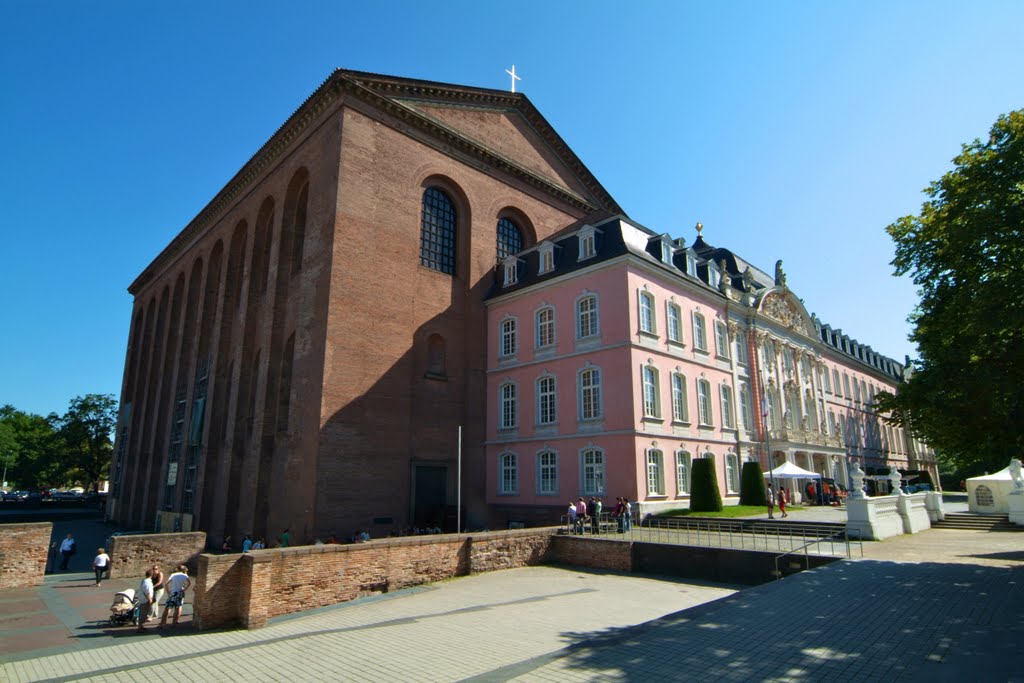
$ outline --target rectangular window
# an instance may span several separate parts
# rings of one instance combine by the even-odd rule
[[[500,352],[503,357],[515,355],[517,350],[516,320],[512,318],[501,321],[501,345]]]
[[[690,487],[690,478],[689,476],[691,455],[685,451],[678,451],[676,454],[676,479],[677,495],[684,495],[689,493]]]
[[[517,456],[512,453],[503,453],[500,457],[499,495],[515,495],[518,491],[518,479]]]
[[[600,372],[596,369],[589,369],[581,372],[579,376],[580,380],[580,417],[584,420],[597,419],[601,417],[600,376]]]
[[[854,378],[853,382],[854,398],[855,402],[860,403],[862,394],[861,387],[856,378]]]
[[[702,426],[713,426],[712,415],[710,384],[707,380],[699,380],[697,384],[698,388],[698,410],[699,424]]]
[[[742,366],[747,366],[749,363],[749,356],[747,347],[744,339],[745,335],[743,334],[738,334],[735,343],[737,363]]]
[[[745,383],[741,383],[740,388],[740,411],[743,429],[749,431],[753,429],[752,397],[750,392],[749,385]]]
[[[546,348],[554,345],[555,341],[555,331],[554,308],[543,308],[536,313],[536,343],[538,348]]]
[[[589,338],[597,335],[599,331],[598,316],[598,307],[597,298],[593,296],[588,296],[579,300],[577,307],[577,312],[578,324],[577,328],[578,338]]]
[[[516,285],[518,281],[518,263],[514,258],[509,262],[505,263],[504,268],[504,286]]]
[[[551,376],[541,377],[537,382],[537,420],[538,424],[545,425],[554,424],[556,421],[556,402],[555,379]]]
[[[840,379],[840,375],[838,369],[833,369],[833,384],[836,396],[842,396],[841,390]]]
[[[843,378],[844,394],[847,399],[852,398],[852,393],[850,387],[850,379],[848,375],[844,373]]]
[[[828,369],[829,368],[825,368],[822,374],[824,392],[831,394],[832,391],[830,373]]]
[[[716,354],[720,357],[725,358],[729,358],[729,352],[728,329],[726,323],[719,321],[715,321]]]
[[[669,341],[679,343],[683,343],[683,338],[681,314],[681,309],[677,304],[669,302],[667,306],[667,333]]]
[[[541,274],[546,273],[554,269],[553,260],[553,248],[545,248],[540,251],[540,258],[539,273]]]
[[[582,260],[593,257],[596,254],[594,234],[592,232],[587,234],[581,233],[579,235],[579,255],[578,260]]]
[[[595,449],[589,449],[583,452],[583,465],[582,469],[583,475],[583,494],[590,495],[604,494],[605,490],[605,467],[604,463],[603,452]]]
[[[686,380],[684,375],[676,373],[672,375],[673,421],[685,423],[688,422],[688,410],[685,384]]]
[[[538,495],[556,495],[558,492],[558,475],[557,454],[551,451],[545,451],[538,454],[537,459],[537,473],[538,478],[537,491]]]
[[[656,449],[648,450],[647,459],[647,472],[648,494],[658,496],[664,495],[664,485],[662,457],[662,452]]]
[[[640,328],[641,332],[652,334],[656,334],[655,315],[655,307],[654,296],[647,292],[641,292],[639,296],[639,308]]]
[[[704,351],[708,350],[706,334],[706,329],[704,316],[699,313],[693,313],[693,326],[694,346],[696,350]]]
[[[735,427],[733,412],[733,401],[732,388],[726,385],[721,385],[721,406],[723,427],[731,429]]]
[[[505,430],[514,429],[516,426],[516,386],[510,382],[502,385],[500,393],[500,404],[499,429]]]
[[[659,383],[658,371],[653,366],[643,366],[643,372],[644,417],[660,418]]]
[[[672,248],[667,242],[661,242],[661,260],[665,263],[671,265],[672,263]]]

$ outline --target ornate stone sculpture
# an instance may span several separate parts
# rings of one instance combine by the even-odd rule
[[[901,495],[905,494],[901,486],[902,475],[897,470],[896,465],[890,465],[890,472],[888,476],[891,483],[892,493]]]
[[[1010,495],[1019,494],[1024,494],[1024,474],[1022,474],[1022,464],[1020,459],[1016,458],[1012,458],[1009,465],[1009,473],[1015,490]]]
[[[783,270],[782,265],[782,261],[781,259],[776,262],[775,268],[775,285],[781,287],[786,287],[786,276]]]
[[[853,461],[849,470],[851,482],[851,490],[850,497],[857,499],[862,499],[867,497],[864,491],[864,483],[865,473],[857,462]]]
[[[743,286],[745,291],[750,291],[753,281],[753,275],[751,271],[749,266],[747,266],[742,274],[742,280]]]

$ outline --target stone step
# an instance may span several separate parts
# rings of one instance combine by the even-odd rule
[[[942,522],[933,523],[932,528],[945,529],[977,530],[986,531],[1024,531],[1024,527],[1009,522],[1007,515],[985,515],[970,513],[949,513]]]

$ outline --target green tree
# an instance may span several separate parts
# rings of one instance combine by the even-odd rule
[[[46,488],[52,483],[59,483],[63,468],[58,461],[59,440],[49,419],[42,416],[23,412],[10,405],[0,406],[0,458],[7,469],[7,477],[13,488],[31,489],[36,488]]]
[[[113,395],[88,394],[83,397],[77,397],[71,400],[68,411],[57,420],[58,433],[63,443],[64,463],[68,470],[76,473],[88,487],[98,491],[99,480],[108,476],[113,448],[112,438],[117,424],[117,402]]]
[[[759,461],[748,461],[743,464],[741,478],[740,505],[766,505],[766,488],[764,474]]]
[[[721,511],[723,507],[721,495],[718,487],[714,457],[696,458],[692,461],[691,470],[692,490],[690,502],[690,510],[700,512]]]
[[[879,399],[879,410],[891,412],[890,422],[904,426],[966,472],[1001,469],[1024,449],[1024,392],[1020,387],[1024,372],[1024,137],[1024,109],[999,117],[987,138],[963,146],[954,168],[924,191],[928,197],[919,214],[901,218],[886,229],[896,243],[895,274],[910,274],[922,298],[911,318],[914,328],[910,338],[917,344],[920,358],[912,363],[897,395],[883,394]]]

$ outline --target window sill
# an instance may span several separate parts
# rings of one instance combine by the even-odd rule
[[[681,350],[685,349],[686,345],[682,341],[669,338],[667,341],[667,343],[670,349],[674,349]]]
[[[665,494],[660,493],[656,494],[648,494],[645,500],[664,500],[669,497]]]
[[[655,331],[647,331],[642,329],[638,331],[638,335],[642,338],[657,340],[659,339],[659,334]]]
[[[716,428],[714,424],[698,424],[698,429],[708,431],[712,431]]]
[[[650,416],[646,415],[642,417],[642,422],[647,423],[651,423],[662,424],[664,423],[664,419],[660,417],[656,416]]]
[[[694,354],[695,353],[706,357],[710,357],[710,352],[706,349],[700,348],[695,346],[693,349]]]
[[[691,423],[687,421],[681,421],[673,420],[671,424],[674,427],[690,427]]]
[[[716,353],[715,356],[716,360],[726,362],[731,362],[731,358],[730,357],[719,354]]]
[[[436,373],[428,371],[424,374],[424,378],[429,380],[433,380],[443,382],[447,382],[449,377],[445,374],[440,373]]]
[[[496,494],[499,497],[516,497],[519,495],[518,492],[500,492]]]

